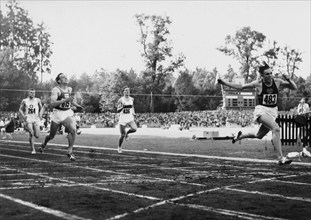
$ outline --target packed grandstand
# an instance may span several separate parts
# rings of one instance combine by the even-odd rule
[[[234,125],[243,127],[252,126],[253,122],[253,110],[243,110],[239,111],[235,110],[219,110],[215,111],[188,111],[165,113],[136,113],[136,122],[139,128],[144,125],[147,127],[156,127],[166,129],[173,125],[179,125],[181,129],[188,129],[192,127],[222,127]],[[93,127],[102,128],[108,128],[115,127],[118,122],[118,113],[107,112],[105,113],[75,113],[76,120],[81,128]],[[24,127],[22,120],[17,112],[0,112],[0,127],[2,127],[11,120],[14,120],[15,125],[15,129],[20,129]],[[41,130],[49,131],[50,119],[49,114],[45,114],[41,124]],[[287,114],[291,112],[279,113],[282,114]]]

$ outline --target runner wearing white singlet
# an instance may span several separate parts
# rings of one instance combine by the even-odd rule
[[[118,152],[118,153],[122,153],[122,144],[124,140],[128,140],[128,135],[137,131],[137,126],[134,120],[135,113],[134,106],[134,98],[130,97],[130,88],[126,86],[124,86],[122,92],[123,90],[123,97],[122,97],[118,100],[117,107],[117,111],[119,114],[119,126],[121,135],[119,139]],[[127,126],[131,128],[126,132],[126,128]]]
[[[29,89],[28,92],[28,97],[22,100],[21,104],[20,105],[19,111],[21,115],[24,119],[27,131],[29,132],[29,141],[31,149],[31,154],[36,154],[35,148],[34,145],[34,137],[39,139],[40,129],[40,121],[42,118],[42,111],[41,113],[42,108],[42,104],[40,99],[35,97],[35,90],[33,89]]]

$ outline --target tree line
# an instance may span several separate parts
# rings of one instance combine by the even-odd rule
[[[133,19],[140,31],[140,36],[138,40],[142,50],[141,57],[145,63],[145,69],[138,73],[132,70],[121,70],[116,67],[115,71],[107,72],[104,67],[92,73],[84,73],[78,77],[72,76],[69,83],[76,92],[76,96],[85,107],[87,112],[115,111],[115,102],[121,95],[121,88],[126,85],[131,88],[131,92],[135,99],[136,112],[164,112],[187,111],[214,110],[220,105],[222,98],[222,93],[219,87],[214,86],[215,79],[218,72],[216,67],[210,70],[198,67],[194,70],[189,70],[185,64],[186,54],[174,54],[172,43],[170,39],[170,26],[172,22],[169,16],[164,16],[136,14]],[[27,11],[22,8],[17,2],[12,0],[6,4],[6,14],[0,9],[0,111],[13,111],[18,109],[21,99],[25,97],[27,88],[32,87],[39,92],[38,96],[46,100],[55,84],[54,80],[42,82],[43,76],[51,72],[52,64],[49,59],[53,56],[51,37],[47,30],[44,23],[36,24],[30,18]],[[257,69],[263,59],[267,61],[274,71],[276,78],[283,73],[288,75],[296,82],[299,89],[295,91],[284,90],[281,92],[282,102],[281,110],[288,110],[296,105],[299,97],[308,97],[311,93],[311,87],[310,76],[306,79],[294,75],[303,61],[301,52],[286,45],[282,46],[275,41],[269,41],[265,35],[248,27],[243,27],[232,35],[224,36],[224,44],[219,46],[216,50],[231,57],[239,62],[240,66],[238,73],[229,65],[227,71],[220,74],[226,79],[231,80],[238,76],[242,76],[247,83],[258,77]],[[297,97],[294,102],[291,97]]]

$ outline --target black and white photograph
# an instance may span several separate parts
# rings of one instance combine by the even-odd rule
[[[0,220],[11,220],[221,220],[226,219],[307,220],[311,218],[311,56],[311,0],[305,0],[79,0],[0,0]]]

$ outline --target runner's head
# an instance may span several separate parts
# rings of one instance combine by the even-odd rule
[[[130,93],[130,88],[128,86],[124,86],[122,89],[123,94],[126,96],[128,96]]]
[[[259,72],[262,77],[267,74],[268,76],[268,74],[272,74],[272,71],[268,64],[265,62],[263,62],[263,65],[259,66]]]
[[[30,98],[34,98],[35,96],[35,89],[31,88],[28,90],[28,97]]]
[[[269,66],[270,65],[267,65],[264,61],[264,65],[263,65],[259,67],[259,71],[260,75],[264,82],[269,84],[271,83],[273,79],[272,70]]]
[[[67,75],[63,73],[59,73],[56,78],[57,79],[55,79],[58,84],[68,84],[68,79]]]

